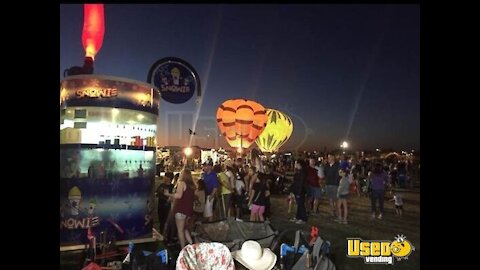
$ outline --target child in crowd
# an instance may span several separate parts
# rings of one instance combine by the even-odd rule
[[[205,201],[206,197],[205,192],[205,182],[201,179],[199,179],[196,184],[197,184],[197,188],[195,191],[195,198],[193,207],[193,211],[194,223],[203,221],[203,215],[205,207]]]
[[[343,224],[347,224],[347,216],[348,212],[347,201],[349,193],[349,189],[350,185],[353,181],[353,176],[349,171],[348,169],[340,169],[339,174],[341,177],[338,188],[337,197],[338,198],[337,203],[338,218],[336,221]],[[343,207],[343,219],[342,216],[342,205]]]
[[[393,201],[395,202],[396,214],[400,216],[402,216],[403,212],[403,199],[401,194],[396,192],[395,191],[393,198],[389,201]]]

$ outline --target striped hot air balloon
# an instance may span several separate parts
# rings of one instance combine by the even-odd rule
[[[290,137],[293,131],[293,123],[290,117],[283,113],[277,110],[273,109],[267,109],[267,113],[268,119],[266,127],[256,140],[256,143],[260,150],[265,153],[269,153],[276,152]]]
[[[245,99],[232,99],[224,102],[222,104],[217,110],[217,123],[221,133],[225,138],[231,147],[238,148],[248,148],[265,128],[267,120],[266,110],[262,105],[254,101]]]

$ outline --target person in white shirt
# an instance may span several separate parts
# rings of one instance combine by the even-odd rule
[[[320,186],[322,195],[324,195],[325,191],[325,177],[323,164],[320,162],[318,162],[315,167],[316,170],[317,168],[317,174],[320,182]]]
[[[393,201],[395,202],[396,214],[400,216],[402,216],[403,212],[403,199],[401,194],[399,193],[394,193],[394,195],[392,199],[389,201]]]

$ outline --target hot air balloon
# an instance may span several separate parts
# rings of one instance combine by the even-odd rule
[[[105,29],[104,12],[104,4],[84,4],[84,21],[82,33],[82,43],[85,50],[85,54],[84,63],[83,67],[79,66],[74,66],[67,68],[64,72],[64,77],[73,75],[88,74],[93,74],[94,69],[93,64],[95,55],[99,52],[100,48],[102,47]]]
[[[84,22],[82,34],[82,43],[86,53],[86,57],[90,57],[93,59],[100,49],[103,43],[104,34],[105,30],[104,17],[104,4],[84,4]]]
[[[245,99],[232,99],[224,102],[217,110],[217,123],[221,133],[231,147],[241,149],[250,147],[250,146],[264,129],[268,118],[267,117],[265,108],[260,104],[254,101]]]
[[[267,113],[268,119],[266,127],[256,140],[256,143],[260,150],[265,153],[269,153],[276,152],[290,137],[293,131],[293,123],[290,117],[283,113],[277,110],[273,109],[267,109]]]

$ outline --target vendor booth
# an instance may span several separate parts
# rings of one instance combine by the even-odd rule
[[[60,83],[60,245],[66,245],[87,243],[87,229],[91,228],[92,233],[99,239],[100,234],[116,240],[129,240],[152,233],[152,215],[154,207],[152,200],[152,191],[154,183],[155,171],[157,120],[159,111],[159,90],[149,84],[124,78],[95,75],[76,75],[67,77]]]

